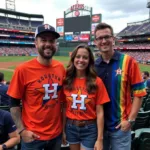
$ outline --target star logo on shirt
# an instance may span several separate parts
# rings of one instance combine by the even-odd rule
[[[79,89],[77,93],[78,96],[77,99],[80,99],[80,95],[82,95],[82,91]],[[70,96],[69,96],[65,98],[67,99],[67,100],[71,102],[73,102],[73,98]],[[92,99],[86,98],[85,100],[85,104],[89,103],[91,100]]]
[[[41,101],[43,101],[43,105],[50,101],[51,99],[51,103],[57,103],[58,102],[58,98],[52,98],[52,96],[50,96],[50,98],[43,100]],[[42,94],[43,94],[43,98],[45,94],[45,90],[42,86],[42,88],[36,88],[35,90]],[[52,94],[54,93],[49,93]],[[37,94],[38,94],[38,93],[37,92]]]
[[[120,69],[120,66],[117,70],[115,70],[116,74],[117,75],[115,76],[120,75],[123,73],[123,70]]]

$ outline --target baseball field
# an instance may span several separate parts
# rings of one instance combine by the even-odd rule
[[[3,56],[1,57],[0,58],[0,72],[3,72],[5,76],[5,79],[6,81],[10,81],[14,70],[16,67],[17,66],[25,61],[29,60],[35,57],[29,56]],[[69,57],[59,56],[55,56],[54,59],[61,61],[64,65],[65,67],[68,63],[69,59]],[[141,72],[144,71],[149,71],[150,73],[150,65],[139,64],[141,71]]]

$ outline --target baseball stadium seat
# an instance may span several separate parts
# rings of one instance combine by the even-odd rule
[[[132,128],[133,132],[134,131],[141,128],[148,128],[149,127],[150,115],[150,111],[146,111],[144,112],[138,112],[137,119],[136,117],[135,123]]]
[[[8,111],[10,111],[10,108],[7,106],[0,106],[0,109]]]
[[[132,141],[131,146],[132,146],[131,150],[149,150],[150,146],[150,128],[141,128],[143,129],[139,129],[134,132],[135,134],[134,140],[133,138]]]

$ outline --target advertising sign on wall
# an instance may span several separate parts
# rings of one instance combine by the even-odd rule
[[[61,35],[59,36],[64,36],[64,18],[59,18],[57,19],[56,20],[56,31]]]
[[[56,30],[60,35],[61,36],[65,35],[64,34],[64,26],[58,26],[56,29]]]
[[[64,26],[64,18],[59,18],[57,19],[56,20],[56,26]]]
[[[95,23],[99,23],[101,19],[100,16],[100,14],[94,14],[96,15],[92,15],[92,22]]]
[[[97,23],[92,23],[91,28],[92,35],[94,35],[94,33],[95,27],[99,24]]]

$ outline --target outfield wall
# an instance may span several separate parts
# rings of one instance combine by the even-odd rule
[[[74,50],[76,46],[72,47],[59,47],[58,50],[55,55],[58,56],[69,56],[69,53],[73,51]],[[92,47],[90,47],[93,52],[94,50],[94,48]]]

